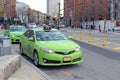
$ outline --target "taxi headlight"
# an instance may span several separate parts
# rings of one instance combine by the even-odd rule
[[[81,48],[79,47],[74,50],[77,52],[81,51]]]
[[[54,51],[52,50],[41,48],[41,51],[45,53],[54,53]]]

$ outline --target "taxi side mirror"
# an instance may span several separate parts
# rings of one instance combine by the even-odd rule
[[[9,32],[8,28],[6,31],[7,32]]]
[[[9,34],[9,30],[6,30],[4,35],[8,35]]]

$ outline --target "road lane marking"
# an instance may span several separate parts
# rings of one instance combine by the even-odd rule
[[[63,70],[59,70],[62,71],[60,72],[68,76],[72,76],[72,74],[67,72]]]
[[[103,44],[102,40],[103,42],[103,38],[99,38],[91,37],[91,42],[88,42],[87,38],[85,36],[84,38],[84,34],[82,39],[79,38],[81,37],[77,37],[80,35],[73,35],[73,34],[69,33],[69,35],[72,34],[70,35],[74,36],[73,39],[77,39],[76,40],[84,42],[90,44],[100,47],[101,47],[114,50],[120,50],[120,47],[116,47],[119,46],[119,43],[113,42],[107,40],[105,46],[102,46]],[[108,37],[107,39],[109,39]]]
[[[120,47],[114,47],[116,48],[112,48],[115,50],[120,50]]]

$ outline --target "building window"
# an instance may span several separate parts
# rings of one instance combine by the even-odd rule
[[[118,3],[115,3],[114,7],[115,9],[116,10],[118,6]]]
[[[82,11],[85,11],[87,9],[86,6],[82,6]]]
[[[95,9],[94,7],[91,7],[91,12],[90,10],[91,15],[93,15],[94,17]]]
[[[94,0],[91,0],[92,3],[94,3]]]
[[[86,0],[82,0],[83,3],[87,1]]]
[[[117,12],[114,13],[114,18],[117,19]]]
[[[119,11],[117,17],[120,18],[120,13]]]
[[[100,3],[102,3],[102,0],[99,0]]]

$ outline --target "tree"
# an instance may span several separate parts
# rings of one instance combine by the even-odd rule
[[[29,6],[24,3],[20,2],[19,2],[15,5],[18,6],[16,8],[17,16],[22,20],[20,21],[25,21],[25,17],[27,16],[27,13]]]

